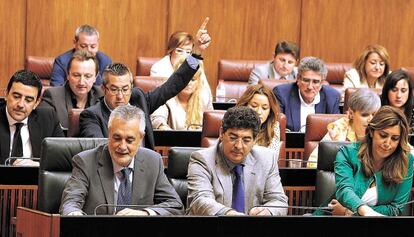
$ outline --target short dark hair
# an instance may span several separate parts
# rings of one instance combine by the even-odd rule
[[[40,79],[38,75],[31,71],[27,70],[20,70],[16,72],[12,75],[12,76],[8,83],[7,88],[7,93],[9,93],[13,83],[21,83],[27,86],[37,87],[38,91],[38,92],[36,100],[40,98],[42,90],[42,84]]]
[[[133,79],[131,70],[124,64],[122,63],[112,63],[105,68],[102,74],[103,81],[103,85],[107,85],[108,81],[108,76],[111,75],[116,76],[120,76],[129,75],[131,84]]]
[[[229,129],[235,128],[244,129],[252,129],[253,133],[253,136],[255,139],[259,131],[260,125],[260,119],[257,114],[254,110],[246,106],[236,106],[229,109],[228,109],[223,118],[222,125],[223,133],[227,131]]]
[[[300,51],[299,47],[295,43],[288,41],[280,41],[276,44],[275,51],[275,56],[282,53],[289,54],[293,55],[296,60],[298,60],[300,55]]]
[[[87,61],[89,60],[93,60],[95,64],[95,76],[99,75],[98,74],[99,68],[99,64],[96,57],[91,53],[87,51],[83,50],[79,50],[74,52],[68,63],[67,70],[67,74],[69,74],[70,69],[72,65],[73,60],[75,60],[75,59],[81,62]]]

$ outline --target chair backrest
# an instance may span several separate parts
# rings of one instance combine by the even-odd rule
[[[269,61],[263,60],[229,60],[223,59],[218,62],[218,72],[217,83],[221,82],[225,88],[225,96],[228,98],[233,98],[238,99],[243,94],[247,87],[250,74],[254,67],[259,64],[264,64]]]
[[[141,76],[136,76],[134,79],[133,84],[134,82],[134,86],[140,88],[146,92],[148,92],[160,86],[165,83],[165,82],[168,78],[163,77],[159,77]]]
[[[328,132],[327,127],[328,124],[341,118],[345,116],[344,114],[311,114],[307,116],[306,125],[306,131],[304,141],[304,160],[308,160],[309,156],[325,135]]]
[[[273,90],[274,87],[280,85],[289,83],[293,83],[297,81],[295,80],[283,80],[267,79],[261,79],[260,78],[259,83],[264,85],[265,86],[266,86],[272,90]]]
[[[187,195],[188,191],[187,182],[187,175],[189,160],[192,152],[199,150],[204,148],[196,147],[170,147],[168,155],[168,163],[167,176],[170,182],[180,197],[184,205],[186,206]]]
[[[344,115],[348,110],[348,101],[351,95],[361,88],[347,88],[346,90],[345,88],[344,100],[343,111]],[[382,93],[382,89],[376,88],[370,88],[368,89],[374,92],[379,95],[380,97]]]
[[[332,87],[336,89],[341,93],[342,93],[343,89],[343,82],[346,71],[350,70],[352,68],[352,64],[350,63],[326,63],[326,64],[328,71],[326,81],[330,83],[328,84]]]
[[[28,56],[25,59],[25,69],[29,70],[35,73],[39,76],[41,80],[43,85],[47,86],[50,85],[50,80],[53,66],[54,58],[52,57],[29,56]]]
[[[348,142],[342,142],[322,141],[319,145],[318,156],[318,160],[316,178],[315,191],[315,195],[313,199],[313,206],[317,206],[326,205],[334,195],[336,188],[335,184],[334,163],[338,150],[344,145],[351,144]]]
[[[41,154],[41,159],[39,171],[38,196],[38,210],[50,213],[58,213],[62,194],[67,181],[70,177],[72,170],[72,157],[82,151],[94,148],[102,144],[107,142],[107,138],[54,138],[45,138],[42,143]]]
[[[67,137],[77,137],[80,135],[79,128],[79,119],[80,113],[84,110],[82,109],[76,109],[72,108],[74,109],[70,109],[68,113],[69,123],[67,135]]]
[[[136,76],[150,76],[151,66],[162,58],[156,57],[138,57],[137,60]]]

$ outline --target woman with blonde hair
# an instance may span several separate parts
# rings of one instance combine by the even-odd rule
[[[186,87],[176,96],[167,101],[166,104],[158,108],[151,116],[152,125],[154,129],[169,130],[197,130],[201,129],[202,125],[203,112],[207,110],[213,110],[212,102],[203,100],[202,95],[203,81],[200,77],[203,72],[203,64],[200,62],[200,68]],[[184,62],[185,58],[181,58],[174,67],[176,71],[183,62]]]
[[[385,80],[389,72],[390,64],[390,58],[388,52],[386,48],[380,45],[368,45],[364,50],[357,59],[353,62],[353,68],[345,73],[345,76],[343,84],[344,86],[344,90],[347,88],[382,88],[385,82]]]
[[[270,148],[277,151],[279,154],[280,144],[280,124],[279,126],[280,112],[279,105],[274,94],[271,89],[261,84],[256,84],[258,85],[249,86],[240,98],[236,106],[247,106],[251,108],[256,111],[259,116],[261,121],[261,125],[259,133],[256,139],[256,144],[262,146]]]

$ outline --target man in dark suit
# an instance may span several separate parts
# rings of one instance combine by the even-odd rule
[[[71,215],[94,214],[96,209],[96,214],[139,215],[171,215],[183,214],[183,205],[178,195],[164,173],[161,156],[152,150],[140,147],[141,142],[144,136],[145,120],[145,114],[141,109],[130,105],[124,105],[116,108],[111,114],[109,120],[109,129],[108,144],[102,145],[96,148],[82,152],[75,156],[72,161],[73,167],[72,174],[63,192],[60,213],[64,215]],[[133,209],[130,205],[143,205],[143,208]],[[116,203],[116,207],[109,205]],[[102,204],[110,204],[99,207]]]
[[[41,143],[45,137],[63,137],[64,135],[56,115],[52,109],[48,108],[35,108],[39,105],[42,86],[41,81],[37,75],[29,71],[22,70],[15,73],[11,78],[7,86],[6,101],[0,105],[0,164],[3,164],[7,158],[11,156],[22,157],[40,157],[40,153]],[[13,165],[39,165],[38,162],[26,159],[19,159],[14,161]]]
[[[332,87],[322,84],[326,77],[327,73],[327,69],[323,61],[318,58],[312,57],[305,57],[300,62],[298,69],[298,77],[297,82],[293,83],[276,86],[273,91],[280,104],[281,112],[285,114],[287,118],[287,123],[286,128],[292,131],[298,131],[305,132],[306,124],[306,118],[308,114],[320,113],[329,114],[340,114],[339,106],[340,94]]]
[[[62,86],[65,81],[67,73],[67,69],[68,63],[75,51],[81,50],[85,50],[96,56],[96,58],[99,64],[99,71],[95,83],[97,85],[102,85],[102,80],[101,76],[104,68],[108,65],[112,63],[111,58],[99,51],[99,32],[93,27],[89,25],[82,25],[76,29],[74,40],[74,48],[64,53],[56,58],[53,65],[52,73],[50,82],[52,86]]]
[[[162,85],[154,90],[147,93],[138,88],[132,88],[132,74],[128,67],[120,63],[116,63],[108,66],[104,71],[103,76],[103,83],[104,97],[101,102],[83,111],[80,116],[80,129],[82,137],[107,137],[108,133],[108,119],[112,110],[121,105],[130,104],[140,108],[145,112],[146,120],[144,146],[153,150],[155,145],[152,124],[149,116],[160,106],[164,104],[168,100],[178,94],[189,82],[193,77],[198,68],[199,60],[202,59],[201,54],[208,46],[212,40],[205,29],[208,20],[207,18],[197,33],[192,54],[188,56],[184,62],[176,72]]]
[[[68,112],[73,108],[84,109],[99,102],[99,98],[103,96],[103,93],[100,87],[93,85],[96,80],[98,69],[98,63],[94,55],[87,51],[81,50],[74,53],[68,63],[68,71],[67,80],[63,86],[53,87],[46,90],[43,95],[43,101],[41,106],[51,106],[55,109],[62,127],[67,129],[69,126]]]

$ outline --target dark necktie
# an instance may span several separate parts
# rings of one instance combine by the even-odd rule
[[[283,76],[279,79],[282,80],[286,80],[286,78],[287,77]]]
[[[11,157],[23,157],[23,148],[21,134],[21,129],[23,125],[23,123],[15,123],[16,129],[14,134],[12,148]]]
[[[242,175],[243,167],[242,165],[238,165],[234,167],[234,173],[236,177],[233,184],[233,191],[232,204],[232,208],[236,210],[238,212],[244,213],[245,205],[245,197],[243,181]]]
[[[121,170],[121,172],[123,177],[122,177],[118,190],[118,194],[117,205],[131,205],[132,193],[132,184],[129,180],[129,176],[131,172],[131,169],[129,168],[125,168]],[[125,208],[127,207],[118,207],[117,210],[117,212]]]

